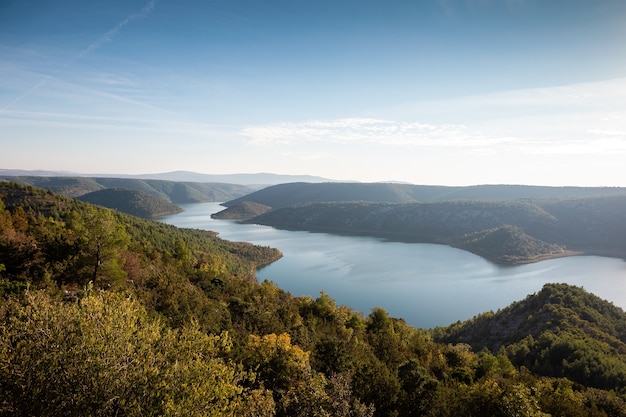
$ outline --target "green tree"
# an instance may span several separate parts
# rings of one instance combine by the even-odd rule
[[[122,280],[126,276],[121,263],[120,253],[128,247],[130,239],[123,225],[114,216],[112,210],[86,206],[83,210],[71,212],[69,226],[76,237],[78,265],[78,274],[83,284],[90,280],[100,287],[108,287]]]
[[[254,379],[238,366],[223,359],[230,345],[228,335],[212,336],[203,333],[192,323],[178,330],[170,330],[151,317],[139,303],[120,294],[88,291],[88,295],[76,302],[58,302],[41,292],[27,292],[23,300],[9,299],[0,306],[0,415],[77,416],[270,416],[274,412],[271,395],[262,389],[248,389]]]

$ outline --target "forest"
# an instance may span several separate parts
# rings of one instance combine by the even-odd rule
[[[590,254],[626,258],[626,225],[623,214],[626,209],[626,195],[621,188],[592,188],[556,189],[555,194],[562,197],[544,198],[522,198],[526,195],[544,195],[550,187],[519,187],[516,198],[498,199],[511,194],[508,187],[494,187],[490,193],[478,192],[475,196],[460,200],[437,200],[444,195],[430,196],[431,200],[402,202],[397,193],[387,195],[398,186],[382,187],[390,184],[362,184],[376,186],[377,193],[371,194],[370,199],[362,201],[346,201],[332,193],[315,195],[310,192],[309,185],[301,185],[301,190],[277,186],[259,191],[224,204],[228,208],[213,216],[217,218],[237,217],[246,222],[293,230],[373,236],[399,241],[436,243],[453,246],[479,255],[493,262],[506,265],[533,262],[563,256]],[[260,213],[242,209],[243,204],[274,204]],[[295,203],[283,206],[288,200],[300,200],[310,198],[309,202]],[[384,197],[393,201],[374,201]],[[348,184],[332,184],[334,188],[340,185],[352,186]],[[339,200],[317,201],[324,198]],[[475,199],[482,194],[486,199]],[[290,193],[282,195],[286,188]],[[354,193],[363,187],[356,187]],[[312,184],[319,188],[322,184]]]
[[[211,232],[174,227],[97,206],[31,186],[4,181],[0,185],[0,416],[371,416],[626,416],[626,312],[576,287],[555,283],[502,311],[487,313],[445,328],[418,329],[378,308],[363,313],[335,303],[331,295],[322,292],[316,297],[294,297],[269,281],[257,282],[255,269],[282,256],[277,249],[224,241]]]

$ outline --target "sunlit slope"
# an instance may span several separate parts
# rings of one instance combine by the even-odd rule
[[[495,313],[485,313],[465,322],[461,322],[444,329],[438,329],[438,340],[449,343],[468,343],[476,352],[485,348],[495,353],[503,348],[516,366],[525,366],[533,372],[548,376],[568,378],[585,385],[601,388],[622,387],[626,384],[626,314],[623,310],[604,300],[579,288],[563,284],[546,284],[542,290]]]

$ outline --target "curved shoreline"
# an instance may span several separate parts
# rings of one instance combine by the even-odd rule
[[[592,248],[580,249],[568,249],[564,248],[562,251],[538,255],[530,258],[516,258],[502,259],[488,254],[470,250],[462,245],[456,244],[453,239],[433,236],[417,236],[409,234],[390,232],[368,231],[352,231],[327,229],[323,228],[307,229],[280,226],[269,224],[264,225],[284,230],[301,231],[305,231],[313,233],[325,233],[337,235],[352,236],[364,236],[382,239],[395,242],[410,243],[421,243],[445,245],[469,252],[481,257],[495,264],[505,266],[512,266],[530,264],[548,260],[574,256],[599,256],[622,259],[626,260],[626,252],[616,249],[596,249]],[[250,221],[254,219],[241,220],[242,223],[248,223],[263,224]]]

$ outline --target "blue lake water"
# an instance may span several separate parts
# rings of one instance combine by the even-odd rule
[[[329,234],[279,230],[266,226],[240,224],[234,221],[211,219],[210,215],[223,209],[218,203],[183,205],[185,212],[161,218],[162,222],[177,226],[217,231],[221,238],[232,241],[244,241],[277,248],[285,255],[282,259],[257,271],[258,280],[271,280],[281,288],[297,296],[306,295],[317,297],[322,290],[332,297],[335,301],[367,314],[375,307],[382,307],[395,317],[402,317],[411,325],[428,328],[470,318],[482,312],[499,309],[540,290],[545,283],[562,282],[582,287],[622,308],[626,308],[626,262],[620,259],[592,256],[568,257],[519,266],[499,266],[471,253],[443,245],[389,242],[378,238],[343,236]]]

